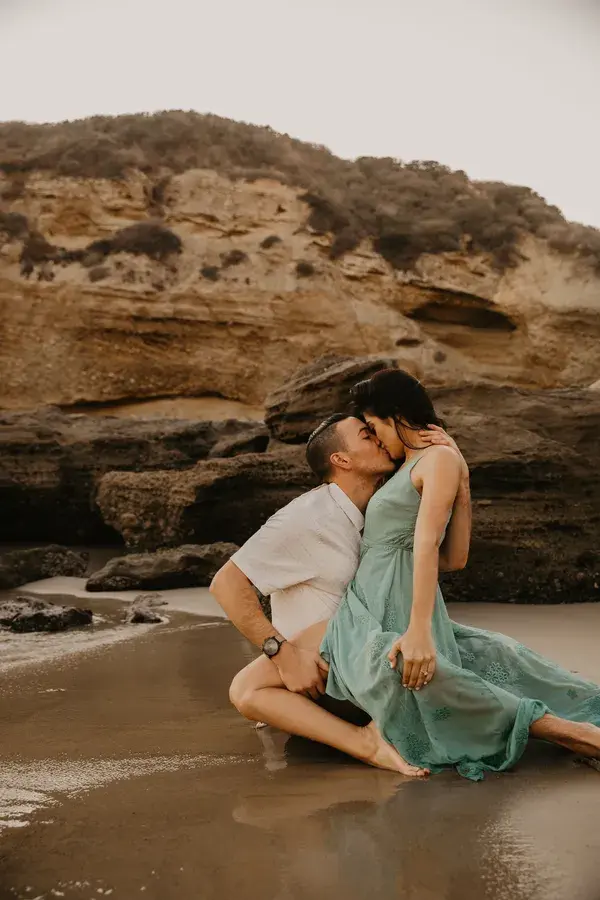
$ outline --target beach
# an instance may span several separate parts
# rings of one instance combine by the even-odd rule
[[[244,721],[228,703],[230,677],[255,654],[228,622],[211,612],[208,591],[199,589],[167,607],[167,624],[141,627],[127,638],[73,648],[74,632],[66,651],[22,660],[0,674],[3,763],[0,772],[0,900],[109,897],[175,900],[228,898],[281,900],[336,896],[357,900],[372,892],[422,900],[565,900],[596,900],[600,893],[597,863],[600,839],[596,825],[600,773],[561,750],[534,742],[514,772],[489,777],[474,785],[449,772],[420,783],[363,766],[326,749]],[[582,674],[600,681],[596,636],[600,627],[600,605],[541,607],[453,604],[450,614],[459,621],[507,632]],[[123,598],[92,597],[87,605],[102,611],[104,621],[122,616]],[[47,643],[67,636],[42,636]],[[22,639],[41,642],[36,634]]]

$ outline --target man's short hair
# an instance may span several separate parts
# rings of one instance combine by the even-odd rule
[[[337,427],[340,422],[348,418],[348,414],[338,413],[327,418],[313,431],[308,440],[306,448],[306,459],[312,471],[323,481],[328,481],[332,474],[331,455],[345,449],[346,444]]]

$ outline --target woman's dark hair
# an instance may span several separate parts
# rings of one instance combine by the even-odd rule
[[[418,380],[405,371],[398,369],[386,369],[378,372],[370,378],[360,382],[351,389],[351,397],[354,415],[361,418],[367,413],[382,419],[392,418],[396,423],[396,428],[403,422],[413,429],[423,429],[432,424],[444,427],[443,421],[439,418],[425,389]]]

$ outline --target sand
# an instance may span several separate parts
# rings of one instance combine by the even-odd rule
[[[157,900],[320,900],[325,897],[358,900],[372,895],[427,900],[598,900],[600,893],[598,810],[600,799],[600,774],[558,749],[534,743],[515,771],[471,784],[448,772],[420,784],[364,767],[337,754],[268,729],[256,731],[230,708],[226,692],[232,674],[254,656],[252,648],[223,619],[180,612],[170,606],[169,624],[142,628],[129,639],[23,664],[2,673],[0,684],[3,760],[0,770],[0,898],[151,898]],[[600,631],[600,606],[533,607],[454,605],[450,615],[461,621],[503,630],[600,682],[597,636]],[[96,597],[106,619],[120,606],[115,599]]]

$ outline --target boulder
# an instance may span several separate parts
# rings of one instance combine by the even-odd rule
[[[97,501],[104,520],[121,535],[128,548],[139,550],[153,550],[163,546],[175,546],[190,542],[201,544],[230,541],[239,546],[278,509],[318,483],[306,464],[303,447],[287,447],[282,451],[243,455],[234,458],[205,461],[186,471],[142,472],[116,472],[105,475],[100,482]]]
[[[0,625],[16,633],[39,632],[55,632],[92,624],[93,616],[91,611],[83,609],[58,605],[41,599],[18,595],[0,602]]]
[[[88,564],[88,553],[75,552],[67,548],[52,544],[44,547],[40,547],[17,549],[3,553],[0,557],[0,589],[5,590],[15,588],[27,583],[56,576],[69,576],[80,577],[84,575]]]
[[[600,518],[600,475],[596,466],[600,453],[600,395],[586,390],[529,391],[483,385],[434,391],[437,408],[461,446],[470,465],[474,510],[472,550],[467,569],[443,578],[446,599],[532,603],[600,600],[600,560],[597,547],[597,529]],[[132,548],[154,549],[164,543],[232,541],[240,545],[277,509],[316,483],[305,465],[303,446],[288,446],[264,453],[204,462],[185,472],[115,473],[103,477],[97,498],[104,516]]]
[[[130,624],[159,624],[167,621],[166,617],[162,616],[157,610],[158,607],[167,605],[167,601],[163,599],[159,593],[145,593],[136,597],[127,613],[125,617],[125,621]]]
[[[130,554],[112,559],[103,568],[92,575],[86,583],[86,591],[116,591],[140,589],[145,590],[164,590],[176,588],[208,586],[217,570],[229,559],[238,548],[234,543],[213,543],[202,546],[189,544],[153,553]],[[151,595],[141,595],[135,601],[146,602]]]
[[[268,396],[266,402],[265,422],[273,438],[288,443],[304,443],[320,422],[335,412],[344,411],[349,406],[349,390],[357,383],[383,369],[398,365],[393,358],[384,356],[355,357],[341,356],[324,356],[296,371],[293,376]]]
[[[97,480],[108,471],[175,471],[189,468],[208,456],[215,444],[235,438],[243,442],[245,434],[258,441],[256,422],[231,419],[222,422],[163,419],[120,418],[107,416],[68,415],[53,407],[21,413],[0,413],[0,541],[41,541],[56,540],[68,543],[114,543],[118,538],[103,520],[94,502]]]
[[[545,603],[600,601],[600,554],[597,548],[597,530],[600,519],[600,476],[595,462],[600,452],[600,396],[595,401],[588,391],[527,392],[518,390],[480,387],[476,389],[438,391],[436,405],[461,446],[470,465],[473,500],[473,536],[468,566],[462,571],[442,577],[445,600]]]
[[[213,446],[208,455],[208,459],[219,458],[229,458],[241,455],[247,453],[261,453],[266,451],[269,443],[270,438],[269,433],[265,425],[258,422],[255,426],[240,434],[225,437],[221,439]]]

